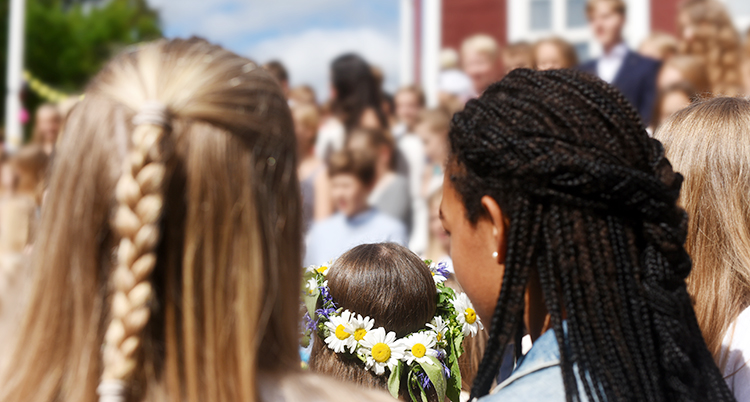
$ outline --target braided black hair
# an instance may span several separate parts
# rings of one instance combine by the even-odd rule
[[[703,341],[684,281],[692,266],[684,247],[687,216],[676,204],[682,180],[664,157],[661,144],[646,134],[636,111],[614,87],[580,72],[562,70],[539,72],[519,68],[489,88],[480,98],[469,102],[463,112],[455,114],[450,129],[451,155],[449,170],[453,184],[463,200],[469,220],[475,222],[486,213],[481,204],[482,195],[494,197],[510,221],[506,265],[501,292],[493,315],[488,345],[472,390],[472,398],[487,394],[498,371],[502,351],[523,327],[524,295],[531,269],[536,269],[561,353],[561,368],[568,402],[580,399],[573,363],[577,365],[588,400],[627,401],[671,401],[734,400]],[[567,322],[567,330],[563,332],[563,317]]]

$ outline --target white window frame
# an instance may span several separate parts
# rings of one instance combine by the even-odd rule
[[[552,12],[552,26],[550,30],[540,31],[531,30],[530,25],[531,0],[507,0],[507,34],[509,42],[526,41],[532,42],[552,36],[558,36],[574,44],[589,43],[589,57],[594,58],[599,56],[602,52],[601,47],[596,41],[587,26],[578,28],[567,28],[566,10],[567,0],[551,0]],[[632,49],[636,49],[640,44],[651,32],[650,9],[650,2],[659,0],[626,0],[628,15],[633,17],[627,18],[624,30],[625,40]]]
[[[745,33],[750,29],[750,14],[746,15],[734,15],[729,9],[730,15],[736,28],[742,37],[744,38]],[[727,3],[726,0],[721,0],[722,2]]]

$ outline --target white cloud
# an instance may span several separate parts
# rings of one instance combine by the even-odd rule
[[[319,101],[327,99],[329,91],[329,71],[331,60],[346,52],[354,52],[365,58],[370,64],[380,67],[384,72],[386,90],[393,92],[398,86],[398,66],[399,44],[396,35],[389,35],[371,28],[354,28],[352,29],[312,29],[299,34],[277,37],[259,43],[248,50],[246,56],[260,62],[265,62],[274,59],[280,60],[288,69],[292,85],[308,84],[315,88]]]

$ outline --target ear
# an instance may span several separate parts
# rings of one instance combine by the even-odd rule
[[[504,264],[505,262],[507,247],[507,234],[505,224],[504,216],[500,207],[496,200],[490,196],[484,195],[481,200],[481,204],[488,214],[493,227],[492,229],[494,240],[494,244],[496,245],[498,254],[497,259],[497,264]]]

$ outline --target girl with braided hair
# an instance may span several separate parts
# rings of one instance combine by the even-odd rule
[[[441,214],[445,227],[451,236],[451,251],[457,278],[473,302],[480,317],[492,325],[485,353],[471,395],[485,401],[727,401],[733,399],[703,340],[684,281],[692,266],[683,246],[686,234],[686,213],[676,205],[682,177],[672,171],[659,142],[648,137],[635,110],[615,88],[595,78],[570,70],[543,71],[515,70],[454,117],[450,133],[451,155],[447,168]],[[535,344],[519,362],[514,373],[486,397],[494,381],[506,346],[519,338],[527,331]]]
[[[298,351],[298,302],[301,232],[300,199],[296,171],[295,138],[290,112],[278,83],[253,62],[200,39],[158,41],[129,50],[111,62],[90,84],[84,98],[69,117],[53,166],[32,265],[35,275],[27,314],[19,329],[18,340],[0,378],[0,401],[109,401],[276,401],[365,399],[386,401],[387,396],[354,389],[321,377],[301,373]]]

